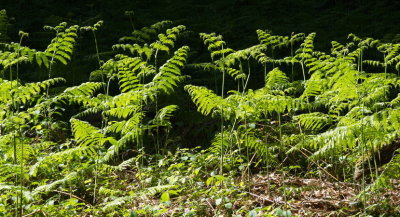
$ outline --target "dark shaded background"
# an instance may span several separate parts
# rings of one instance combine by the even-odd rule
[[[18,30],[24,30],[32,35],[30,42],[32,46],[39,48],[48,44],[43,37],[50,33],[43,33],[43,25],[55,25],[63,21],[73,24],[86,25],[91,25],[100,19],[106,21],[100,39],[101,46],[108,47],[115,43],[119,37],[129,34],[132,30],[128,17],[123,12],[130,10],[134,11],[134,22],[136,27],[141,27],[162,20],[172,20],[180,24],[186,25],[195,32],[216,32],[223,35],[232,47],[239,49],[256,42],[255,29],[269,29],[275,33],[288,35],[292,32],[317,32],[317,45],[322,48],[330,46],[329,40],[344,40],[349,33],[378,38],[392,38],[394,34],[400,33],[400,27],[398,23],[400,16],[400,2],[395,0],[378,0],[372,1],[358,0],[231,0],[218,1],[204,0],[90,0],[1,0],[0,8],[6,9],[13,22],[11,37],[17,37]]]

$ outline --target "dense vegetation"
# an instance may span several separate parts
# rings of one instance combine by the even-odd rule
[[[30,46],[32,38],[21,30],[17,42],[13,42],[7,12],[2,9],[0,18],[0,216],[328,216],[399,216],[400,126],[400,43],[396,34],[380,39],[349,34],[345,42],[331,41],[329,49],[318,50],[315,46],[316,33],[294,33],[287,35],[277,35],[268,30],[256,30],[257,42],[250,46],[231,47],[220,34],[212,33],[196,33],[188,27],[167,20],[138,28],[132,11],[125,11],[132,33],[113,42],[112,49],[104,47],[99,33],[103,27],[103,21],[94,21],[89,25],[70,25],[64,22],[43,28],[53,35],[46,46]]]

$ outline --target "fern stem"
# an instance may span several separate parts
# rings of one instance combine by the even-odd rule
[[[273,60],[272,61],[272,68],[275,68],[274,53],[274,47],[272,47],[271,52],[271,56]]]
[[[222,137],[221,142],[221,146],[220,167],[220,172],[221,176],[223,174],[224,156],[223,144],[224,138],[224,106],[222,103],[221,108],[221,121],[220,125],[221,137]],[[221,98],[224,99],[224,95],[225,79],[225,65],[224,63],[220,63],[222,64],[222,75],[221,94]],[[224,47],[222,44],[222,49],[223,51]],[[223,53],[223,55],[223,60],[225,57]]]
[[[267,76],[267,68],[266,63],[262,64],[264,65],[264,87],[266,85],[267,79],[266,80]]]
[[[291,51],[290,50],[291,54],[291,59],[293,62],[294,55],[294,51],[293,46],[294,48],[293,32],[292,31],[292,36],[290,41]],[[295,63],[291,62],[291,80],[293,83],[294,79],[294,64]]]
[[[251,73],[250,62],[249,64],[249,59],[247,59],[248,69],[248,74],[246,78],[246,81],[243,87],[242,96],[243,97],[247,88],[248,83],[250,78]]]
[[[23,183],[24,170],[23,172],[24,166],[24,144],[25,143],[21,142],[21,150],[20,167],[20,196],[20,216],[24,215],[23,214],[23,187],[24,181]],[[18,133],[20,133],[20,125],[19,128]]]
[[[222,135],[221,143],[223,143],[224,139],[224,107],[225,106],[221,105],[221,117],[220,130],[222,134],[221,137]],[[223,144],[221,144],[221,148],[220,165],[220,173],[222,176],[223,172],[224,156]],[[226,70],[223,70],[222,83],[222,99],[224,99],[224,93],[223,95],[224,89],[225,71]]]
[[[14,130],[12,143],[13,145],[13,164],[16,165],[17,165],[17,154],[16,133]],[[13,107],[11,110],[12,115],[14,115],[15,111],[15,109],[18,109],[16,105],[13,92],[11,92],[11,98]],[[15,203],[15,208],[16,212],[15,213],[17,217],[19,212],[18,212],[20,204],[18,200],[19,200],[18,193],[16,193],[17,195]],[[9,67],[10,73],[10,82],[11,80],[10,87],[12,91],[14,89],[13,84],[13,75],[12,66]],[[15,177],[15,186],[18,186],[18,175],[16,172]],[[23,215],[18,215],[21,216]]]
[[[93,204],[97,203],[96,202],[96,197],[97,185],[97,181],[98,165],[98,159],[99,153],[98,155],[98,151],[97,149],[96,154],[95,166],[94,177],[94,183],[93,198]]]
[[[132,29],[133,32],[135,30],[133,21],[131,13],[128,13],[129,18]]]
[[[103,83],[105,83],[104,74],[103,70],[101,66],[101,62],[99,52],[98,44],[96,34],[94,29],[92,27],[92,33],[94,38],[96,54],[98,64],[99,68],[101,71],[101,78]],[[107,93],[106,87],[103,86],[104,92]]]
[[[387,61],[386,54],[384,54],[384,70],[385,80],[387,77]]]
[[[301,66],[303,75],[303,79],[305,83],[306,81],[306,77],[305,72],[304,65],[303,61],[300,62]]]
[[[160,149],[159,132],[159,126],[157,123],[156,130],[156,153],[160,154]],[[156,73],[158,73],[159,72],[159,68],[157,66],[158,62],[158,55],[159,49],[156,49],[156,50],[154,58],[154,65],[156,69]],[[155,97],[155,110],[157,114],[158,108],[158,95],[156,92]],[[163,152],[165,151],[164,149]]]

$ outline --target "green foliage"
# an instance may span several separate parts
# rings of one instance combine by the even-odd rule
[[[270,215],[289,216],[293,213],[280,205],[290,202],[277,203],[273,212],[269,208],[255,208],[245,202],[255,185],[251,183],[252,172],[266,172],[269,178],[271,172],[286,174],[285,168],[299,169],[301,174],[323,173],[336,180],[350,181],[352,171],[361,171],[363,178],[360,198],[371,192],[383,192],[385,188],[393,187],[393,180],[398,179],[399,159],[400,100],[398,71],[400,59],[400,46],[396,42],[386,43],[370,38],[363,39],[351,33],[347,43],[332,42],[331,52],[317,51],[314,45],[315,33],[284,36],[274,35],[268,31],[257,30],[259,44],[240,50],[229,49],[221,35],[200,33],[200,37],[210,53],[211,61],[186,65],[192,54],[188,46],[182,46],[179,41],[186,33],[186,27],[181,25],[173,27],[170,21],[159,22],[149,27],[134,30],[131,36],[121,38],[121,43],[113,46],[113,56],[103,62],[99,57],[96,34],[104,22],[100,21],[94,25],[80,28],[63,23],[47,29],[55,32],[55,36],[43,52],[21,45],[28,33],[20,32],[20,43],[4,43],[0,51],[1,76],[0,83],[0,177],[0,211],[10,215],[40,212],[52,215],[76,215],[87,214],[99,216],[132,215],[193,215],[204,216],[215,215],[238,216],[244,214],[253,216],[268,211]],[[72,63],[80,29],[93,32],[99,66],[91,74],[91,81],[71,86],[67,79],[53,77],[56,65]],[[198,111],[200,121],[193,120],[194,126],[210,122],[208,131],[215,135],[210,144],[204,144],[204,150],[194,152],[178,148],[183,146],[187,132],[184,116]],[[191,83],[190,75],[192,68],[221,74],[222,80],[221,91]],[[32,82],[20,78],[28,69],[46,72],[47,80]],[[7,33],[7,15],[0,11],[0,41],[7,41],[2,35]],[[367,52],[383,56],[383,58],[363,59]],[[230,76],[234,85],[225,85],[225,74]],[[381,71],[370,71],[366,64],[377,68]],[[389,157],[376,158],[382,153]],[[215,84],[219,78],[219,74],[215,74]],[[218,131],[213,127],[220,122]],[[318,167],[311,170],[310,164]],[[150,201],[146,207],[141,204]]]

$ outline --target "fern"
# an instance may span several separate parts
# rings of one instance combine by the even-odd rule
[[[141,61],[141,58],[118,57],[122,59],[118,61],[117,60],[118,80],[119,78],[121,92],[126,92],[132,90],[139,89],[141,86],[139,79],[137,74],[141,67],[145,67],[146,62]]]
[[[234,50],[229,48],[225,48],[224,46],[226,43],[226,42],[222,40],[222,36],[221,35],[217,35],[214,33],[209,34],[201,33],[200,36],[203,40],[205,45],[209,46],[208,47],[208,49],[211,53],[211,57],[213,60],[217,57],[221,58],[225,56],[228,56],[229,54],[234,52]]]
[[[164,51],[168,53],[169,53],[172,48],[173,48],[178,37],[180,35],[185,31],[186,27],[182,25],[180,25],[166,30],[166,34],[162,34],[164,33],[158,35],[158,40],[150,45],[150,47],[157,51]]]
[[[267,32],[262,30],[257,30],[257,32],[258,38],[261,43],[262,44],[268,48],[273,50],[281,47],[286,46],[292,41],[294,42],[300,39],[301,37],[301,35],[295,35],[290,39],[286,36],[275,36],[270,33]]]
[[[132,32],[132,36],[129,36],[123,37],[119,40],[121,41],[132,41],[136,43],[140,42],[141,43],[145,43],[150,41],[160,32],[164,29],[172,24],[172,21],[171,21],[165,20],[167,21],[161,21],[154,24],[148,27],[144,27],[139,30],[135,30]]]
[[[305,129],[316,131],[322,130],[324,128],[333,124],[334,120],[334,116],[324,114],[319,112],[314,112],[316,113],[310,113],[298,115],[299,116],[294,117],[294,120],[298,120],[302,127]]]

